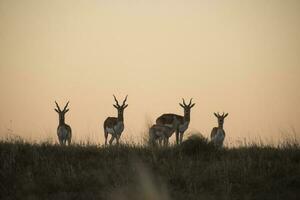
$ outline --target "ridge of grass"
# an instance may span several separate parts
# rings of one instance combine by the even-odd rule
[[[0,141],[0,199],[159,199],[273,199],[298,199],[300,195],[300,149],[298,143],[287,143],[278,147],[253,145],[235,148],[216,148],[204,138],[193,136],[181,144],[164,148],[151,148],[147,146],[141,146],[128,144],[116,146],[75,145],[67,146],[62,146],[45,143],[29,143],[21,141]]]

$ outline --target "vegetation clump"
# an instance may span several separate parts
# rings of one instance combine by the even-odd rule
[[[213,143],[209,142],[207,138],[203,137],[204,136],[193,134],[195,135],[188,136],[190,137],[181,144],[183,145],[178,146],[182,152],[188,155],[196,155],[206,153],[212,153],[218,151],[218,149]]]

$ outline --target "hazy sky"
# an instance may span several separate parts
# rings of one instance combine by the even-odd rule
[[[66,123],[71,124],[76,139],[92,139],[103,143],[103,122],[107,116],[115,116],[117,112],[113,105],[112,93],[121,99],[128,93],[128,107],[125,111],[125,130],[122,136],[132,139],[140,138],[148,120],[154,121],[162,113],[171,112],[182,114],[182,109],[178,104],[182,98],[193,98],[196,105],[192,110],[190,130],[197,130],[208,136],[212,127],[218,123],[212,112],[230,112],[224,124],[228,137],[235,139],[239,137],[260,136],[277,139],[282,131],[289,131],[293,126],[299,133],[300,97],[300,1],[296,0],[189,0],[150,0],[47,0],[0,0],[0,129],[3,136],[11,125],[15,134],[33,139],[56,138],[56,128],[58,124],[58,116],[54,110],[56,99],[61,105],[70,99],[70,110],[66,117]]]

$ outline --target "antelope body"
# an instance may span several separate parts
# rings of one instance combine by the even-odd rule
[[[71,127],[67,124],[65,122],[65,114],[70,110],[68,109],[67,108],[69,103],[68,101],[63,110],[61,110],[57,102],[55,100],[56,107],[58,107],[54,110],[59,114],[59,124],[57,129],[57,133],[58,139],[61,145],[65,145],[67,142],[69,146],[71,144],[72,132]]]
[[[221,147],[223,146],[223,142],[225,138],[225,132],[223,128],[224,120],[228,115],[228,113],[220,115],[219,113],[214,113],[218,120],[218,127],[214,127],[211,132],[211,142],[213,142],[213,144],[219,147]]]
[[[183,137],[184,132],[187,130],[190,122],[190,113],[191,109],[195,104],[193,103],[192,105],[192,99],[190,99],[190,101],[188,105],[186,104],[184,98],[183,100],[183,104],[179,103],[179,104],[184,110],[184,116],[179,115],[170,113],[161,115],[161,116],[156,119],[156,124],[159,125],[167,126],[171,128],[173,128],[173,132],[177,131],[176,132],[176,142],[177,144],[182,143]],[[174,123],[174,120],[178,121],[180,123]]]
[[[122,133],[124,129],[124,118],[123,116],[124,110],[128,105],[127,103],[125,106],[126,99],[127,101],[127,95],[122,104],[123,105],[119,105],[118,101],[114,95],[113,94],[116,103],[117,104],[113,105],[118,111],[118,117],[108,117],[104,122],[104,131],[105,141],[105,145],[107,145],[108,134],[112,134],[109,144],[113,144],[112,143],[115,138],[118,145],[119,144],[119,140]]]
[[[149,130],[149,141],[152,146],[156,145],[156,141],[159,141],[159,144],[162,145],[162,140],[164,145],[164,146],[168,146],[169,140],[169,139],[175,131],[179,123],[176,118],[175,116],[173,122],[172,127],[167,126],[163,125],[158,125],[156,124],[152,126]]]

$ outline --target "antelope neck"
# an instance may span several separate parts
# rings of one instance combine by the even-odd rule
[[[64,119],[59,119],[59,125],[64,125],[65,123],[65,119],[63,118]]]
[[[124,121],[123,114],[118,114],[118,121],[124,122],[122,121]]]
[[[189,122],[190,120],[190,112],[186,113],[184,113],[184,121],[185,121]]]

